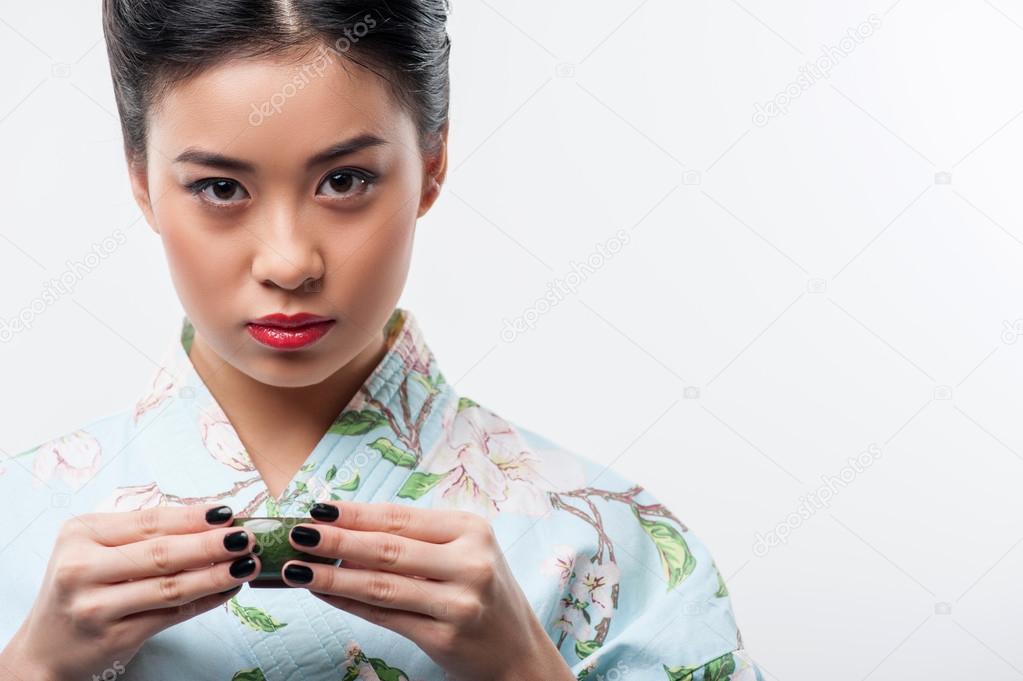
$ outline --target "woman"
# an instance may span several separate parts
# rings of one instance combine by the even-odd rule
[[[150,228],[161,238],[185,316],[170,338],[170,354],[134,405],[11,458],[0,481],[11,514],[4,528],[0,676],[12,679],[406,680],[760,679],[742,648],[725,585],[707,550],[672,513],[639,486],[498,416],[448,385],[411,311],[396,307],[407,276],[415,226],[438,197],[446,170],[449,44],[442,0],[104,0],[104,27],[133,193]],[[330,562],[289,560],[280,574],[282,589],[241,589],[261,572],[261,548],[251,530],[231,526],[234,518],[303,516],[288,538],[291,546]]]

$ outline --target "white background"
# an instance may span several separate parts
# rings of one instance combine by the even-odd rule
[[[710,548],[727,579],[746,645],[771,680],[1015,679],[1023,675],[1019,619],[1023,557],[1023,420],[1019,418],[1023,319],[1022,87],[1023,3],[1006,0],[771,2],[764,0],[578,2],[453,0],[453,102],[449,182],[439,203],[420,223],[413,272],[402,304],[415,312],[446,375],[466,396],[637,481],[671,507]],[[3,409],[0,449],[15,453],[125,406],[143,389],[180,313],[158,240],[142,221],[129,192],[96,1],[0,2],[0,183],[0,321],[18,316],[56,276],[119,228],[128,241],[0,349]],[[620,229],[630,241],[513,340],[501,332]],[[756,123],[753,114],[828,53],[832,74],[796,91],[784,114]],[[846,54],[826,52],[874,14],[880,25]],[[851,476],[847,461],[874,445],[881,456]],[[830,485],[834,498],[804,516],[790,515]],[[788,530],[786,543],[757,552],[757,537]]]

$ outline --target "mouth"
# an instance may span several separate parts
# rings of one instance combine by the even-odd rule
[[[294,350],[304,348],[318,341],[330,331],[336,323],[335,319],[307,313],[301,313],[296,315],[271,314],[251,321],[246,324],[247,331],[257,341],[266,346],[280,350]]]

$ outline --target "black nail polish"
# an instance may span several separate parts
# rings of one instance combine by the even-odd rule
[[[338,519],[339,515],[339,509],[333,505],[322,503],[315,503],[310,509],[310,514],[314,519],[327,522],[332,522]]]
[[[219,507],[214,508],[207,511],[205,516],[206,520],[209,524],[218,524],[230,519],[233,514],[232,509],[228,506],[224,505]]]
[[[239,551],[245,549],[248,544],[248,534],[243,530],[226,535],[225,536],[223,542],[226,549],[230,551]]]
[[[313,578],[313,572],[308,566],[297,564],[288,564],[284,570],[284,577],[293,582],[304,584],[311,582]]]
[[[255,570],[256,564],[254,559],[250,556],[237,559],[230,565],[230,573],[233,577],[238,578],[245,577],[251,574]]]
[[[300,545],[311,547],[315,546],[319,543],[321,536],[317,530],[310,527],[300,526],[296,526],[291,531],[291,537]]]

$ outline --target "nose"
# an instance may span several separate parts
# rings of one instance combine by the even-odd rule
[[[266,229],[253,231],[258,245],[252,264],[252,277],[261,284],[272,285],[288,290],[295,290],[307,282],[319,280],[325,274],[325,265],[319,248],[307,230],[300,229],[294,214],[281,216],[269,224]]]

